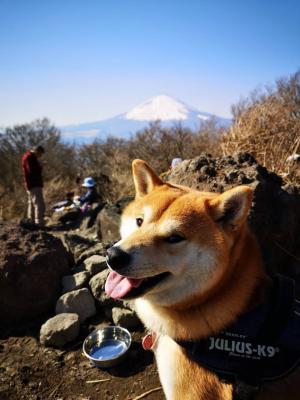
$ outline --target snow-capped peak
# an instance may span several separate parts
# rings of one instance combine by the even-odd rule
[[[85,143],[91,142],[96,138],[105,138],[110,135],[125,138],[129,138],[133,134],[146,128],[149,122],[159,120],[162,127],[170,127],[174,126],[174,122],[179,123],[193,131],[197,130],[202,123],[213,117],[213,114],[202,112],[194,107],[188,106],[184,103],[166,95],[159,95],[148,100],[133,108],[132,110],[108,119],[87,123],[66,126],[61,128],[62,133],[67,141],[77,140],[78,142]],[[229,126],[230,120],[215,116],[215,119],[219,126]]]
[[[188,107],[184,103],[180,102],[173,98],[169,96],[165,95],[161,95],[151,98],[146,101],[135,107],[124,115],[125,119],[141,121],[150,121],[159,120],[163,121],[170,120],[186,120],[190,111]]]

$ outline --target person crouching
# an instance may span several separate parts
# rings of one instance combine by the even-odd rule
[[[87,192],[82,196],[79,198],[81,209],[84,213],[85,212],[89,209],[92,204],[93,203],[97,201],[99,196],[98,195],[96,187],[96,183],[94,179],[92,177],[89,177],[85,178],[83,183],[82,186],[83,187],[87,189]]]

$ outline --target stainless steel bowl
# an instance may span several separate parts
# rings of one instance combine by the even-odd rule
[[[131,344],[131,336],[128,330],[119,326],[109,326],[102,329],[98,329],[92,332],[85,340],[83,344],[83,354],[96,366],[102,368],[108,368],[119,364],[124,358]]]

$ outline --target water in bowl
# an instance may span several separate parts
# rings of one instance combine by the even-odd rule
[[[117,340],[106,340],[97,345],[93,346],[90,353],[91,357],[98,360],[107,360],[118,357],[119,356],[126,351],[126,345],[124,342]]]

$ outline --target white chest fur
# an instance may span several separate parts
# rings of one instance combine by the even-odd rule
[[[174,387],[176,376],[176,356],[178,345],[171,339],[167,336],[160,336],[157,342],[155,350],[154,350],[156,358],[160,380],[167,400],[172,400],[174,397],[174,393],[175,387]]]
[[[153,350],[155,354],[160,380],[167,400],[173,400],[174,398],[175,385],[178,361],[178,345],[168,336],[164,334],[164,318],[159,315],[153,308],[151,304],[143,299],[137,299],[135,302],[135,309],[147,328],[159,335]]]

